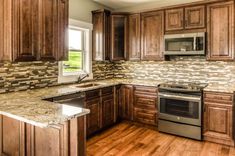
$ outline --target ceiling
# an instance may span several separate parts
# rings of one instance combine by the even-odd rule
[[[160,7],[169,5],[173,5],[187,3],[199,1],[202,1],[200,0],[92,0],[94,1],[101,4],[106,6],[115,10],[122,10],[124,8],[130,8],[139,7],[143,6],[146,10],[146,6],[155,8],[159,6]]]

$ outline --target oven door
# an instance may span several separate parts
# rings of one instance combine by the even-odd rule
[[[187,124],[201,126],[201,108],[202,110],[201,101],[201,97],[199,96],[193,96],[177,94],[159,93],[158,107],[159,111],[159,119],[161,119],[176,122],[185,123]]]

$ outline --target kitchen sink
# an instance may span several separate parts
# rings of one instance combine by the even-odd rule
[[[84,84],[81,84],[73,86],[73,87],[80,88],[85,88],[94,87],[102,85],[103,84],[95,83],[88,83]]]

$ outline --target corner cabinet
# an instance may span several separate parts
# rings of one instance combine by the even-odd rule
[[[141,38],[142,48],[141,59],[144,60],[163,60],[164,58],[163,54],[164,48],[164,12],[162,11],[155,11],[157,12],[152,12],[142,13],[141,16]]]
[[[119,14],[112,14],[111,17],[111,60],[115,61],[124,60],[126,59],[127,49],[127,15]]]
[[[3,5],[3,10],[0,11],[0,21],[3,21],[4,25],[0,25],[0,29],[4,30],[0,45],[4,44],[3,48],[4,52],[3,55],[0,55],[0,60],[13,61],[25,61],[48,60],[67,60],[68,46],[67,42],[68,40],[67,36],[68,26],[68,0],[49,0],[39,1],[23,0],[19,1],[9,0],[1,0]]]
[[[222,60],[226,61],[230,60],[234,60],[234,2],[229,1],[231,2],[224,2],[208,5],[207,10],[207,19],[208,27],[207,25],[208,37],[208,52],[207,59],[210,60]]]
[[[92,11],[92,17],[93,29],[92,38],[93,42],[92,42],[93,60],[96,61],[100,61],[109,60],[110,58],[110,11],[106,10],[95,10],[97,11]]]
[[[204,125],[203,132],[204,140],[227,145],[234,146],[234,141],[233,136],[234,138],[233,119],[233,115],[234,95],[232,94],[226,93],[206,92],[204,94]]]

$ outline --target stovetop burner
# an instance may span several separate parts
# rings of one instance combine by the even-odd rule
[[[179,90],[180,91],[202,91],[207,85],[206,83],[202,83],[188,82],[180,82],[168,81],[170,82],[163,83],[158,86],[161,89],[175,90],[175,91]]]

